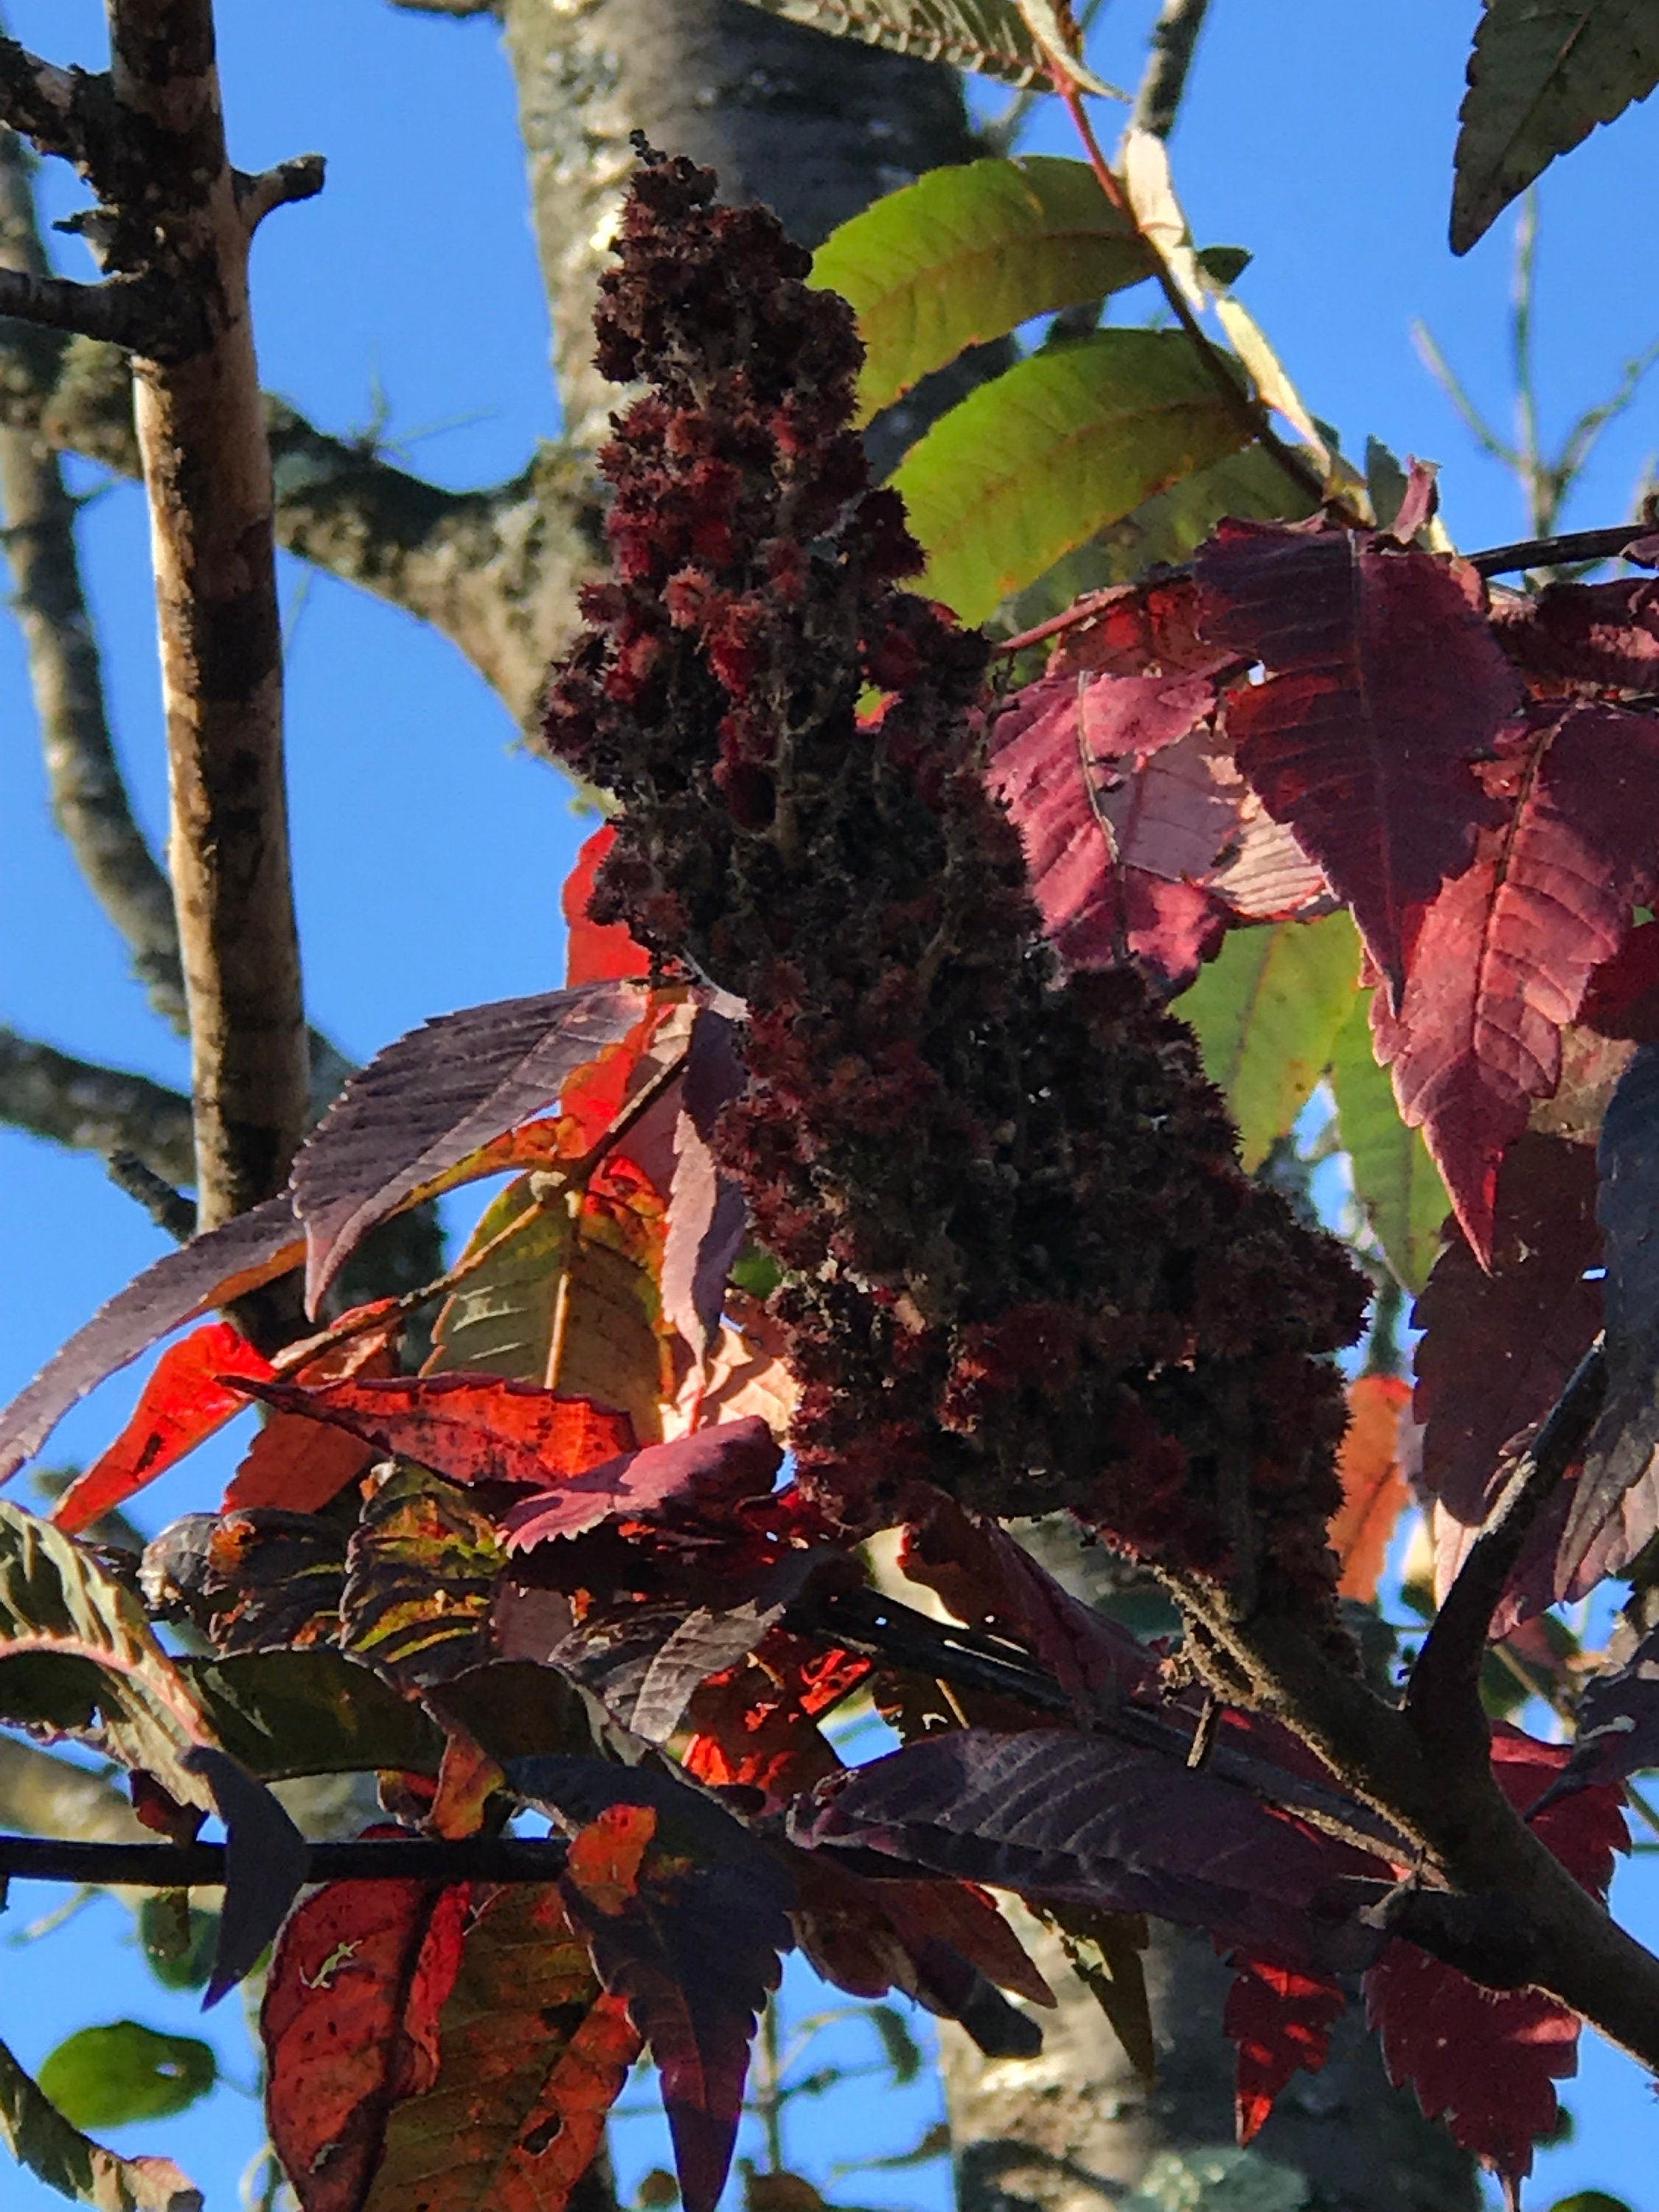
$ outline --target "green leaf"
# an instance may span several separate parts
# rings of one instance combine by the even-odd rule
[[[1187,339],[1179,332],[1115,328],[1034,355],[976,391],[940,420],[911,451],[893,477],[929,563],[917,589],[949,604],[964,623],[980,623],[1007,595],[1034,581],[1066,553],[1163,489],[1243,447],[1248,433],[1220,397]]]
[[[1011,0],[751,0],[767,13],[835,35],[848,37],[894,52],[947,64],[1022,87],[1047,74],[1043,51]],[[1084,88],[1113,97],[1123,96],[1073,62],[1073,72]]]
[[[1369,1022],[1370,992],[1361,992],[1335,1043],[1331,1063],[1331,1083],[1336,1103],[1340,1139],[1351,1159],[1356,1194],[1393,1269],[1409,1291],[1420,1291],[1437,1252],[1450,1201],[1419,1131],[1407,1128],[1399,1116],[1389,1076],[1375,1063]]]
[[[1255,257],[1249,250],[1231,246],[1218,245],[1197,250],[1196,258],[1200,269],[1218,286],[1224,289],[1235,283]]]
[[[876,2003],[870,2005],[866,2014],[880,2038],[893,2086],[906,2087],[919,2076],[923,2057],[905,2020],[896,2008],[888,2004]]]
[[[570,1218],[562,1207],[550,1206],[456,1289],[438,1314],[428,1371],[474,1371],[535,1382],[627,1413],[641,1444],[661,1440],[661,1401],[672,1395],[672,1371],[665,1364],[656,1275],[661,1247],[650,1224],[617,1204],[608,1211],[585,1210],[579,1217],[573,1257]],[[466,1252],[481,1249],[535,1203],[528,1174],[504,1189],[481,1218]],[[561,1282],[568,1262],[568,1279],[556,1373],[553,1353]]]
[[[1110,204],[1087,163],[1041,155],[1022,160],[988,160],[934,170],[869,207],[836,230],[814,257],[812,283],[844,296],[854,309],[867,357],[859,383],[860,419],[865,421],[968,348],[1006,335],[1031,317],[1112,293],[1145,279],[1152,264],[1125,218]]]
[[[0,2043],[0,2139],[16,2160],[65,2197],[94,2208],[94,2212],[202,2212],[203,2198],[170,2160],[154,2157],[127,2160],[88,2139],[59,2112],[4,2045]]]
[[[1239,1128],[1243,1165],[1251,1170],[1261,1164],[1274,1140],[1287,1134],[1330,1061],[1334,1048],[1358,995],[1359,940],[1346,909],[1312,921],[1231,931],[1218,957],[1175,1003],[1175,1010],[1197,1032],[1207,1073],[1222,1091]]]
[[[442,1755],[444,1735],[425,1713],[372,1669],[334,1648],[271,1650],[181,1663],[225,1750],[261,1780],[384,1769],[435,1774]]]
[[[0,1502],[0,1719],[95,1743],[124,1767],[146,1769],[179,1802],[213,1810],[213,1798],[204,1780],[183,1765],[183,1754],[211,1735],[186,1680],[157,1642],[136,1597],[104,1571],[89,1554],[49,1524],[8,1503]]]
[[[366,1499],[348,1551],[348,1574],[342,1605],[343,1641],[349,1649],[406,1686],[427,1686],[484,1659],[491,1595],[506,1555],[494,1523],[462,1488],[408,1462],[398,1462]]]
[[[40,2067],[38,2086],[71,2124],[81,2129],[115,2127],[174,2115],[211,2090],[218,2076],[213,2048],[200,2039],[162,2033],[129,2020],[81,2030],[58,2045]]]
[[[221,1914],[191,1905],[186,1891],[165,1891],[143,1897],[137,1910],[137,1933],[146,1964],[161,1984],[171,1990],[200,1989],[207,1984],[212,1971],[221,1925]]]
[[[1593,2189],[1577,2192],[1567,2197],[1557,2200],[1549,2212],[1631,2212],[1631,2209],[1626,2202],[1601,2191]]]
[[[1596,124],[1608,123],[1659,83],[1659,13],[1650,0],[1487,0],[1468,65],[1468,82],[1455,153],[1450,238],[1453,252],[1463,254],[1483,235],[1500,211],[1559,155],[1579,143]]]

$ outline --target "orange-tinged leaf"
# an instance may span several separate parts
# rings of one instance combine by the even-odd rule
[[[221,1507],[222,1513],[268,1506],[301,1512],[318,1512],[369,1468],[377,1455],[372,1443],[298,1414],[277,1413],[258,1431],[227,1488]],[[387,1377],[396,1371],[394,1344],[403,1322],[393,1299],[375,1302],[386,1316],[384,1326],[368,1328],[293,1370],[293,1379],[308,1384],[355,1377]],[[356,1310],[363,1316],[375,1310],[368,1306]]]
[[[568,930],[567,988],[601,980],[620,980],[647,976],[651,967],[650,955],[634,940],[624,924],[598,924],[590,919],[588,910],[598,872],[615,842],[615,829],[606,823],[585,842],[562,890],[562,907]]]
[[[451,1721],[440,1767],[436,1792],[426,1818],[434,1833],[455,1840],[479,1832],[489,1798],[504,1786],[505,1778],[499,1765],[467,1731]]]
[[[459,1966],[439,2022],[436,2077],[428,2089],[392,2106],[377,2169],[362,2212],[558,2212],[599,2148],[605,2121],[641,2045],[623,2001],[601,1990],[583,1937],[570,1926],[556,1890],[532,1884],[476,1888]]]
[[[618,1803],[606,1807],[572,1839],[567,1861],[566,1875],[591,1905],[608,1917],[617,1916],[636,1893],[641,1861],[656,1832],[657,1814],[650,1806]]]
[[[1361,1375],[1348,1388],[1350,1420],[1338,1462],[1345,1500],[1329,1524],[1328,1541],[1341,1566],[1340,1594],[1368,1602],[1374,1600],[1389,1539],[1400,1514],[1409,1501],[1409,1487],[1400,1467],[1398,1441],[1401,1414],[1411,1401],[1411,1386],[1399,1376]]]
[[[270,1364],[229,1322],[214,1322],[164,1352],[122,1435],[62,1494],[51,1517],[66,1534],[76,1534],[127,1499],[172,1466],[248,1405],[250,1397],[231,1378],[268,1381],[274,1372]]]
[[[330,1883],[305,1901],[289,1919],[277,1944],[260,2019],[268,2070],[266,2105],[270,2138],[306,2212],[360,2212],[382,2151],[389,2113],[398,2100],[430,2089],[440,2070],[439,2017],[459,1972],[470,1891],[399,1881],[354,1881]]]
[[[390,1455],[409,1458],[453,1481],[503,1480],[544,1486],[550,1474],[578,1474],[633,1449],[635,1443],[628,1417],[580,1399],[496,1378],[444,1375],[317,1385],[274,1382],[257,1384],[254,1394],[277,1408],[337,1425]]]

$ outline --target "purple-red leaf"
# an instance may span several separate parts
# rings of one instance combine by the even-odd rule
[[[1553,1096],[1561,1076],[1563,1027],[1576,1017],[1593,972],[1617,951],[1630,927],[1632,907],[1647,900],[1659,875],[1659,726],[1650,717],[1603,704],[1578,704],[1504,731],[1485,781],[1509,813],[1504,828],[1482,832],[1473,866],[1443,890],[1423,918],[1397,1018],[1378,993],[1371,1008],[1377,1060],[1391,1066],[1402,1119],[1422,1127],[1469,1242],[1483,1263],[1489,1260],[1497,1166],[1505,1147],[1525,1128],[1531,1103]]]
[[[1118,1911],[1141,1911],[1211,1930],[1221,1942],[1307,1968],[1340,1963],[1325,1954],[1346,1935],[1310,1911],[1318,1893],[1354,1863],[1352,1856],[1274,1816],[1245,1790],[1174,1758],[1099,1736],[1051,1729],[1006,1734],[973,1728],[920,1741],[834,1780],[797,1809],[791,1831],[807,1849],[854,1844],[968,1880]]]
[[[1589,1440],[1558,1560],[1562,1587],[1581,1595],[1595,1582],[1625,1567],[1659,1526],[1655,1463],[1659,1438],[1659,1045],[1638,1045],[1605,1112],[1598,1147],[1598,1215],[1605,1245],[1607,1400]]]
[[[1413,1316],[1423,1335],[1416,1353],[1415,1417],[1424,1425],[1422,1477],[1443,1512],[1472,1535],[1485,1523],[1501,1480],[1499,1461],[1504,1446],[1547,1413],[1601,1324],[1601,1288],[1583,1277],[1601,1255],[1595,1215],[1595,1162],[1591,1149],[1556,1137],[1527,1133],[1507,1152],[1498,1174],[1490,1272],[1482,1268],[1462,1236],[1455,1231],[1437,1261]]]
[[[782,1455],[766,1423],[757,1415],[693,1431],[680,1438],[611,1459],[585,1470],[574,1470],[556,1486],[514,1507],[505,1523],[510,1549],[524,1550],[555,1537],[574,1536],[617,1515],[647,1514],[669,1499],[693,1492],[760,1498],[769,1494]]]
[[[352,1078],[295,1161],[292,1187],[307,1239],[307,1303],[312,1312],[353,1249],[374,1224],[485,1146],[555,1103],[571,1076],[627,1037],[645,1008],[642,990],[627,981],[598,981],[572,989],[481,1006],[433,1019],[386,1048]]]
[[[1366,946],[1397,1000],[1403,982],[1419,909],[1467,865],[1476,826],[1497,817],[1470,770],[1522,702],[1521,684],[1486,627],[1482,586],[1466,564],[1389,545],[1365,534],[1226,521],[1197,556],[1201,629],[1213,642],[1265,664],[1266,680],[1231,692],[1225,713],[1238,764],[1274,819],[1289,826],[1352,910]]]
[[[406,1457],[454,1481],[503,1480],[543,1486],[553,1474],[579,1474],[631,1449],[634,1433],[626,1414],[526,1383],[462,1374],[318,1384],[249,1383],[252,1393],[276,1408],[334,1424],[394,1456]]]
[[[1648,694],[1659,690],[1659,582],[1651,577],[1628,577],[1598,585],[1555,585],[1535,595],[1501,597],[1492,611],[1492,629],[1507,654],[1528,678],[1551,686],[1565,684]]]
[[[64,1413],[112,1373],[128,1364],[161,1337],[212,1308],[268,1283],[297,1266],[303,1254],[302,1233],[287,1196],[274,1199],[164,1255],[110,1301],[76,1334],[0,1415],[0,1482],[36,1452]]]
[[[1046,932],[1069,967],[1109,967],[1134,957],[1169,985],[1186,981],[1218,942],[1230,913],[1253,919],[1297,911],[1325,892],[1323,878],[1288,831],[1267,818],[1215,736],[1216,684],[1209,674],[1046,676],[1013,697],[994,726],[986,779],[1018,827]]]
[[[1551,2132],[1559,2116],[1553,2081],[1576,2071],[1579,2020],[1563,2007],[1534,1990],[1496,1993],[1478,1987],[1451,1967],[1396,1938],[1365,1978],[1367,2014],[1378,2033],[1390,2080],[1413,2085],[1426,2115],[1443,2118],[1455,2141],[1515,2183],[1530,2171],[1534,2140]],[[1533,1831],[1586,1889],[1604,1896],[1616,1852],[1627,1847],[1619,1790],[1582,1790],[1535,1813]],[[1493,1778],[1518,1812],[1533,1807],[1568,1760],[1567,1747],[1540,1743],[1512,1729],[1499,1729],[1492,1741]]]
[[[719,1331],[729,1269],[742,1244],[747,1226],[747,1210],[740,1187],[720,1173],[712,1149],[714,1126],[723,1106],[743,1093],[748,1081],[732,1019],[710,1006],[697,1012],[687,1051],[673,1140],[674,1155],[659,1284],[663,1313],[689,1344],[700,1369]]]
[[[618,1802],[606,1808],[574,1838],[562,1889],[570,1914],[588,1936],[596,1970],[605,1988],[622,1997],[659,2067],[685,2212],[713,2212],[730,2166],[757,2013],[780,1979],[780,1954],[793,1945],[788,1916],[792,1888],[780,1864],[752,1847],[739,1856],[702,1863],[661,1849],[657,1816],[651,1806]]]
[[[1345,2010],[1346,1999],[1340,1984],[1327,1976],[1281,1967],[1267,1960],[1246,1957],[1235,1960],[1237,1972],[1226,2001],[1222,2026],[1237,2051],[1236,2126],[1238,2142],[1249,2145],[1267,2119],[1278,2094],[1297,2071],[1317,2072],[1327,2057],[1331,2028]]]

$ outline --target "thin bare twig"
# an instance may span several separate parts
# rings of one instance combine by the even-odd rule
[[[1150,36],[1148,58],[1137,92],[1130,127],[1167,138],[1173,129],[1210,0],[1165,0]]]
[[[141,1076],[81,1060],[0,1027],[0,1121],[62,1146],[107,1154],[126,1150],[172,1184],[189,1181],[193,1170],[193,1151],[189,1102],[182,1095]]]
[[[117,1148],[108,1154],[106,1165],[111,1182],[146,1210],[160,1228],[177,1243],[185,1243],[195,1234],[197,1221],[195,1204],[135,1154],[125,1148]]]

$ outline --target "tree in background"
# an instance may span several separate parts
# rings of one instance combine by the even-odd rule
[[[994,2063],[949,2071],[964,2202],[1066,2202],[1079,2179],[1199,2186],[1234,2101],[1243,2134],[1217,2185],[1262,2203],[1471,2201],[1462,2156],[1417,2118],[1344,1996],[1358,1973],[1390,2070],[1513,2184],[1571,2061],[1576,2014],[1647,2058],[1658,2048],[1652,1963],[1583,1894],[1606,1887],[1619,1789],[1646,1749],[1644,1655],[1602,1679],[1572,1756],[1489,1724],[1507,1678],[1571,1707],[1587,1660],[1547,1607],[1640,1562],[1652,1425],[1641,1237],[1651,898],[1647,586],[1486,597],[1481,580],[1626,550],[1634,527],[1452,556],[1430,482],[1378,450],[1361,476],[1310,416],[1240,302],[1237,255],[1194,251],[1161,155],[1203,9],[1173,3],[1109,170],[1082,96],[1095,90],[1061,23],[990,8],[825,23],[1019,82],[1045,79],[1077,118],[1083,159],[964,165],[975,152],[957,82],[899,58],[738,8],[500,11],[519,89],[568,430],[520,479],[451,495],[262,401],[252,373],[246,246],[257,222],[321,184],[305,160],[240,177],[230,168],[204,9],[112,7],[107,79],[0,48],[4,112],[88,173],[104,272],[84,287],[55,276],[15,143],[6,169],[8,543],[65,830],[161,1011],[188,1012],[191,1104],[15,1042],[8,1109],[23,1125],[118,1154],[118,1172],[169,1228],[199,1232],[68,1347],[12,1413],[14,1459],[107,1370],[217,1305],[165,1360],[125,1437],[58,1502],[54,1527],[16,1513],[7,1717],[65,1736],[90,1734],[132,1772],[148,1861],[9,1849],[14,1869],[229,1882],[210,1987],[253,1966],[307,1875],[335,1879],[288,1919],[264,2012],[273,2138],[302,2203],[399,2203],[443,2148],[444,2202],[507,2185],[552,2207],[585,2182],[607,2104],[642,2035],[662,2074],[686,2200],[719,2191],[756,2012],[792,1935],[823,1972],[862,1996],[891,1986],[951,2019]],[[283,545],[434,623],[617,811],[568,892],[566,993],[452,1018],[387,1053],[301,1136],[344,1072],[298,995],[271,546]],[[57,447],[142,473],[150,497],[174,799],[170,887],[132,826],[107,738]],[[1561,60],[1495,7],[1483,26],[1454,211],[1465,245],[1556,151],[1640,94],[1653,70],[1638,34]],[[1421,1480],[1434,1501],[1436,1598],[1402,1707],[1390,1659],[1337,1600],[1372,1594],[1402,1490],[1397,1286],[1421,1291]],[[1355,1338],[1362,1279],[1277,1192],[1291,1124],[1328,1069],[1364,1221],[1352,1238],[1382,1288],[1338,1466],[1341,1394],[1329,1354]],[[141,1567],[74,1540],[252,1399],[272,1413],[217,1516],[191,1516],[147,1547]],[[184,2185],[111,2160],[9,2076],[21,2151],[72,2191],[174,2202]],[[374,1770],[388,1834],[311,1853],[257,1778]],[[1080,1972],[1044,2056],[1030,1965],[975,1883],[1021,1892]],[[834,1786],[820,1717],[872,1698],[906,1741],[867,1779]],[[519,1176],[444,1270],[421,1207],[437,1190],[510,1166]],[[708,161],[730,200],[771,202],[806,259],[763,223],[711,214],[706,181],[629,142]],[[1100,301],[1152,283],[1162,321],[1100,328]],[[595,307],[623,191],[636,178],[622,270]],[[1176,996],[1243,1137],[1160,1008]],[[1178,1653],[1135,1641],[1150,1577]],[[618,385],[650,386],[591,469]],[[538,1807],[562,1840],[526,1849],[505,1822]],[[345,2081],[314,2051],[349,2041],[368,2069]],[[185,1621],[197,1656],[169,1658],[151,1622]],[[775,1496],[775,1431],[797,1454],[798,1484]],[[904,1530],[896,1572],[852,1547]],[[456,2098],[485,2136],[453,2163]],[[505,2070],[480,2022],[501,2021],[521,2063]]]

